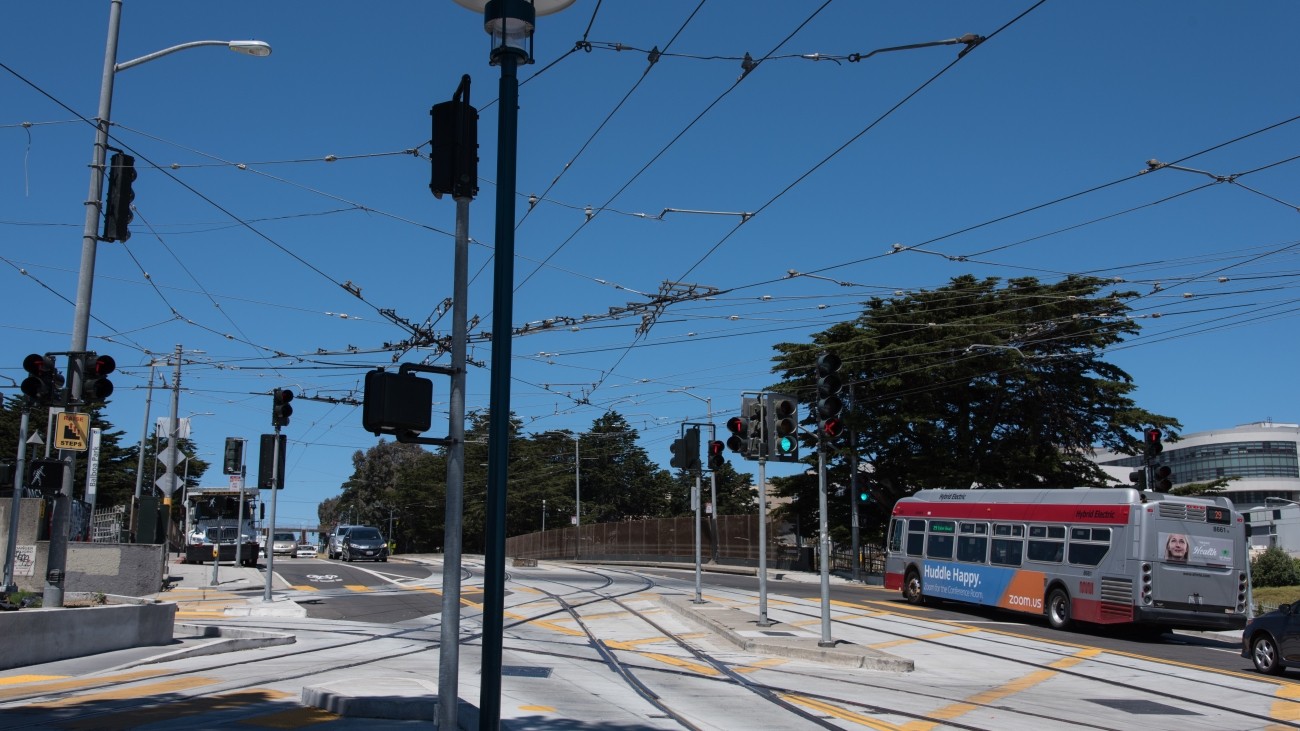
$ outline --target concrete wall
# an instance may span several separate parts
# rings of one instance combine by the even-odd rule
[[[56,609],[27,609],[0,613],[0,637],[4,638],[5,650],[0,656],[0,670],[89,655],[139,646],[170,644],[173,640],[174,619],[177,608],[175,603],[144,603]]]
[[[64,591],[100,593],[139,597],[157,593],[162,587],[166,549],[165,545],[69,542],[65,571]],[[31,575],[15,575],[15,582],[20,590],[41,592],[44,588],[48,554],[48,542],[35,540],[38,526],[43,518],[43,499],[25,498],[21,500],[17,546],[36,545],[34,570]],[[0,563],[4,562],[2,550],[7,547],[10,499],[0,500]]]

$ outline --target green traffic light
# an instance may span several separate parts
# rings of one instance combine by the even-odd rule
[[[781,454],[789,454],[794,452],[796,448],[796,442],[791,436],[783,436],[778,439],[778,448]]]
[[[868,492],[864,491],[859,493],[859,498],[860,502],[868,502],[870,497]]]

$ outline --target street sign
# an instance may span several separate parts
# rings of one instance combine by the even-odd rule
[[[185,457],[181,451],[169,445],[158,452],[157,459],[160,465],[169,470],[173,464],[178,466],[184,461]]]
[[[56,424],[55,448],[61,450],[84,451],[88,450],[89,424],[89,414],[79,413],[63,412],[58,414]]]
[[[155,485],[161,490],[164,496],[169,497],[174,494],[175,490],[179,487],[181,480],[180,476],[168,473],[162,476],[155,481]]]

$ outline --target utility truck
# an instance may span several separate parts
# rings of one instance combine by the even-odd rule
[[[187,490],[185,499],[186,541],[184,563],[207,563],[213,559],[215,545],[220,561],[236,561],[236,546],[239,546],[239,561],[246,566],[257,566],[259,554],[258,530],[255,524],[258,490],[255,486],[243,487],[242,514],[240,508],[241,488],[224,486],[220,487],[194,487]]]

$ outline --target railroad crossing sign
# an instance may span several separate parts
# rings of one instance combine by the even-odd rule
[[[61,450],[84,451],[88,450],[89,422],[89,414],[65,412],[57,414],[56,427],[55,448]]]

